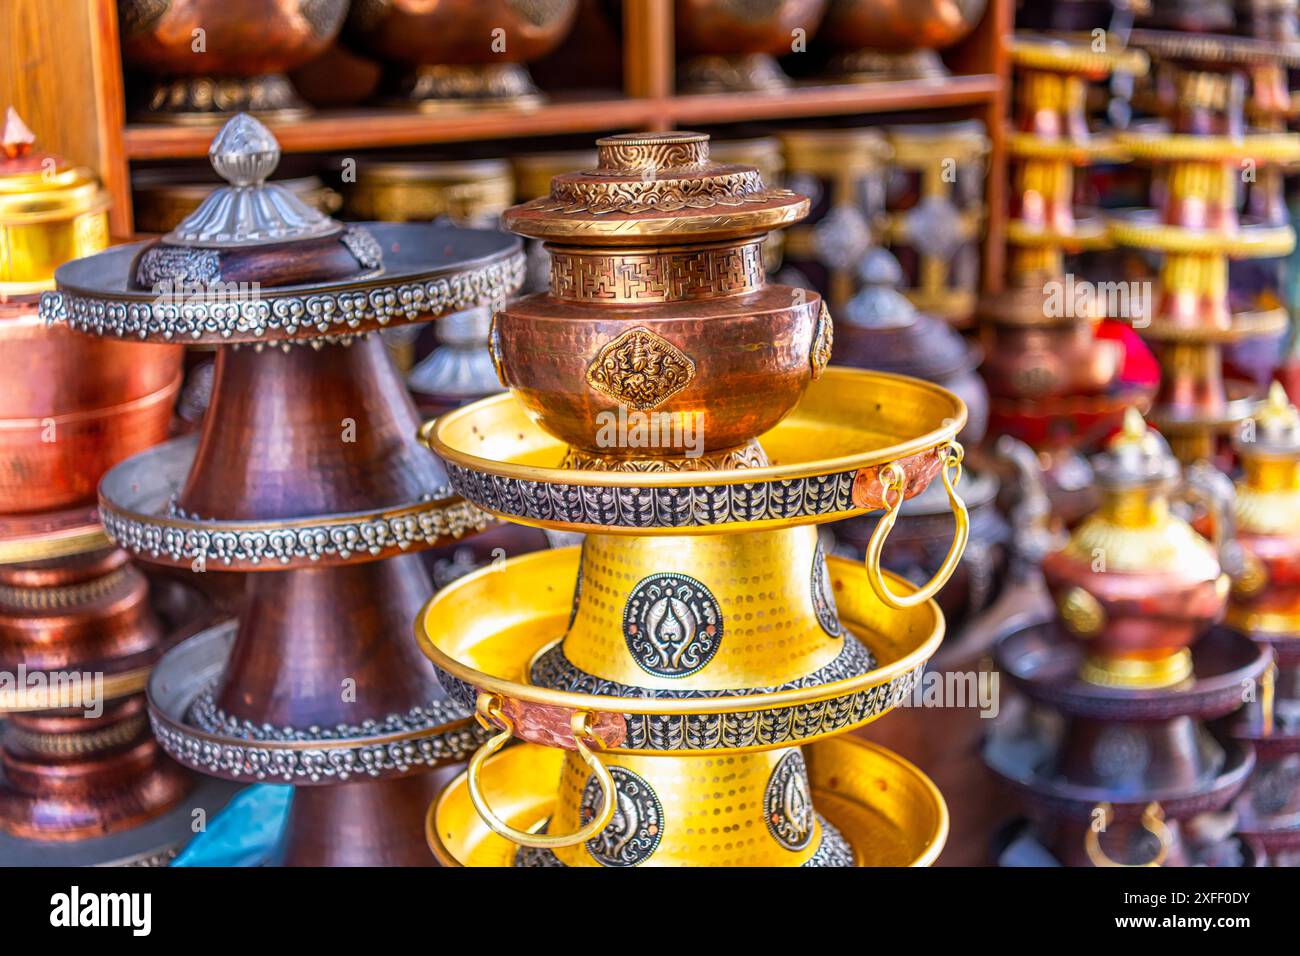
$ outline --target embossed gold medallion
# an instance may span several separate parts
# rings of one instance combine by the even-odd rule
[[[643,410],[653,409],[690,384],[695,374],[695,363],[675,346],[646,328],[633,328],[623,333],[603,347],[587,369],[586,380],[591,387],[632,408]]]

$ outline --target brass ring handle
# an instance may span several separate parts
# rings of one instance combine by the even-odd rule
[[[1164,820],[1164,812],[1157,802],[1152,802],[1144,809],[1141,819],[1142,827],[1157,838],[1159,844],[1157,852],[1150,861],[1139,864],[1126,864],[1115,861],[1101,848],[1099,831],[1090,825],[1085,836],[1085,850],[1089,860],[1096,867],[1152,868],[1162,866],[1167,858],[1173,842],[1173,834]],[[1103,824],[1108,825],[1113,818],[1113,807],[1108,803],[1102,803],[1097,808],[1103,810]]]
[[[490,726],[487,716],[505,728],[481,745],[471,758],[467,772],[468,791],[473,805],[486,825],[495,833],[519,845],[537,848],[554,849],[583,843],[600,833],[609,823],[615,813],[617,792],[613,776],[585,742],[591,740],[600,743],[592,728],[590,712],[575,712],[571,718],[571,727],[578,754],[592,771],[599,783],[602,801],[600,810],[592,821],[571,834],[533,833],[517,829],[499,818],[489,806],[481,790],[480,777],[485,761],[497,752],[513,737],[514,726],[499,707],[499,701],[492,695],[480,694],[476,717],[485,726]]]
[[[890,589],[882,574],[882,554],[885,543],[900,513],[905,493],[905,475],[897,463],[890,463],[880,472],[886,507],[868,542],[865,559],[868,581],[875,595],[890,608],[901,610],[916,607],[933,598],[949,580],[960,562],[969,536],[969,516],[967,508],[956,489],[962,473],[963,448],[958,442],[952,442],[945,448],[940,448],[939,453],[943,456],[942,479],[955,520],[956,530],[945,559],[931,580],[910,595],[900,596]],[[896,493],[891,501],[890,490]]]

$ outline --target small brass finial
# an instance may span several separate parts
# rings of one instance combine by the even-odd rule
[[[25,155],[31,150],[36,141],[36,136],[19,115],[14,107],[10,106],[7,110],[3,132],[0,136],[0,149],[5,157],[12,160]]]

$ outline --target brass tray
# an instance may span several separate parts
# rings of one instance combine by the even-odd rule
[[[945,844],[949,827],[948,809],[938,789],[916,766],[880,746],[853,737],[837,737],[804,748],[815,807],[851,844],[857,867],[932,866]],[[512,867],[518,846],[492,832],[476,813],[468,794],[467,775],[462,773],[444,790],[430,808],[426,823],[426,838],[437,859],[445,866]],[[490,797],[509,824],[527,831],[550,817],[563,754],[555,748],[520,743],[488,759],[491,765],[501,765],[490,776],[511,782]]]
[[[784,421],[758,438],[773,464],[761,468],[690,472],[616,472],[560,468],[567,447],[530,420],[523,405],[509,393],[484,399],[425,424],[421,434],[431,449],[446,462],[452,489],[481,508],[513,522],[549,529],[646,535],[745,531],[831,521],[885,507],[880,471],[895,462],[905,475],[905,498],[921,492],[940,471],[944,453],[967,420],[965,405],[954,394],[930,382],[886,373],[830,367]]]
[[[530,684],[527,677],[533,657],[562,638],[568,623],[581,549],[573,547],[523,555],[467,575],[435,595],[423,608],[414,626],[419,646],[441,672],[450,695],[472,710],[480,693],[496,696],[516,735],[533,743],[574,749],[570,718],[576,713],[591,713],[592,725],[606,753],[683,754],[722,750],[745,752],[799,744],[865,725],[895,707],[909,692],[943,638],[944,617],[932,600],[902,611],[888,607],[870,590],[865,565],[828,556],[827,567],[842,622],[874,655],[880,666],[857,677],[806,687],[694,697],[615,697],[554,690]],[[890,575],[895,591],[911,595],[916,586]]]

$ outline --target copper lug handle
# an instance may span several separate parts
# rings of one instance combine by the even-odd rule
[[[905,496],[905,475],[897,463],[891,463],[881,470],[881,479],[886,507],[869,540],[865,558],[868,581],[875,595],[890,608],[904,610],[918,606],[933,598],[949,580],[959,564],[969,536],[969,516],[967,508],[956,489],[962,473],[963,448],[955,441],[937,450],[943,461],[942,480],[956,524],[955,534],[945,559],[932,579],[910,595],[898,595],[890,589],[882,574],[882,554],[885,543],[899,515]]]
[[[490,830],[516,844],[535,848],[554,849],[583,843],[600,833],[609,823],[615,813],[617,792],[613,776],[594,751],[587,746],[587,740],[599,747],[602,743],[592,728],[592,714],[577,710],[571,717],[570,724],[577,752],[594,774],[599,784],[602,800],[599,811],[593,820],[575,832],[568,834],[535,833],[517,829],[504,821],[490,808],[481,789],[480,778],[485,762],[514,737],[514,725],[501,709],[500,698],[482,692],[477,699],[476,717],[483,726],[493,729],[497,726],[504,728],[478,748],[470,760],[467,772],[468,789],[472,804]]]
[[[1141,819],[1142,827],[1158,839],[1159,845],[1156,855],[1149,861],[1141,864],[1124,864],[1111,859],[1101,846],[1099,831],[1090,825],[1085,836],[1085,850],[1089,860],[1096,867],[1152,868],[1162,866],[1167,858],[1173,842],[1173,834],[1164,820],[1164,811],[1157,802],[1152,802],[1144,809]],[[1108,825],[1113,819],[1113,807],[1108,802],[1097,806],[1103,813],[1103,824]]]

